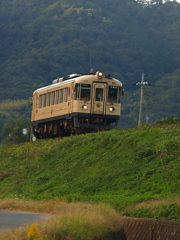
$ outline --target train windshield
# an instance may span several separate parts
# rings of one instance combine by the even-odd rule
[[[120,98],[122,94],[122,90],[121,87],[115,86],[109,86],[108,93],[108,102],[113,103],[120,103]]]
[[[80,100],[90,100],[91,86],[90,84],[76,84],[75,88],[75,92],[74,99],[77,100],[77,99]]]
[[[119,96],[118,92],[119,88],[118,86],[109,86],[108,93],[108,102],[115,103],[119,102],[118,99],[118,94]]]

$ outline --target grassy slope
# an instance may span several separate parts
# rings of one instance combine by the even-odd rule
[[[0,146],[0,152],[1,156],[0,161],[0,198],[15,197],[21,197],[30,198],[35,200],[44,199],[58,199],[72,201],[104,202],[110,204],[120,211],[132,216],[139,216],[163,218],[168,219],[179,220],[180,212],[179,194],[180,192],[180,158],[179,154],[180,150],[180,125],[163,128],[151,127],[145,127],[140,129],[136,129],[104,132],[77,136],[61,139],[55,139],[45,140],[18,145],[6,146]],[[151,200],[165,199],[170,198],[169,204],[161,205],[155,210],[150,206],[143,208],[128,210],[130,205]]]

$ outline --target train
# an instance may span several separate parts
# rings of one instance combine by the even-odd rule
[[[101,70],[95,73],[91,69],[88,74],[75,73],[70,75],[53,80],[52,84],[38,89],[33,92],[32,101],[32,106],[31,119],[33,135],[38,139],[49,138],[61,136],[66,136],[100,131],[103,130],[110,130],[116,127],[121,114],[121,98],[124,97],[124,92],[122,86],[122,82],[108,75],[107,77]]]

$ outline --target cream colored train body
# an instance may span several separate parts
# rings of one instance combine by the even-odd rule
[[[116,79],[104,75],[102,71],[95,74],[73,74],[66,77],[54,80],[52,85],[37,89],[33,94],[32,101],[32,113],[31,120],[33,129],[33,133],[36,138],[42,138],[58,136],[67,136],[71,134],[76,134],[99,131],[104,129],[109,130],[115,127],[119,119],[121,110],[121,103],[120,98],[123,96],[122,83]]]

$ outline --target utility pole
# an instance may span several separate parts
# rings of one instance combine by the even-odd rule
[[[138,125],[140,128],[142,116],[142,110],[143,96],[143,89],[144,85],[149,85],[148,82],[144,82],[144,73],[142,73],[141,80],[141,82],[136,83],[136,85],[140,85],[141,86],[140,89],[140,101],[139,112]]]
[[[139,112],[138,125],[140,128],[142,116],[142,109],[143,95],[143,91],[144,77],[144,73],[142,73],[141,83],[140,87],[141,85],[140,90],[140,101]]]

